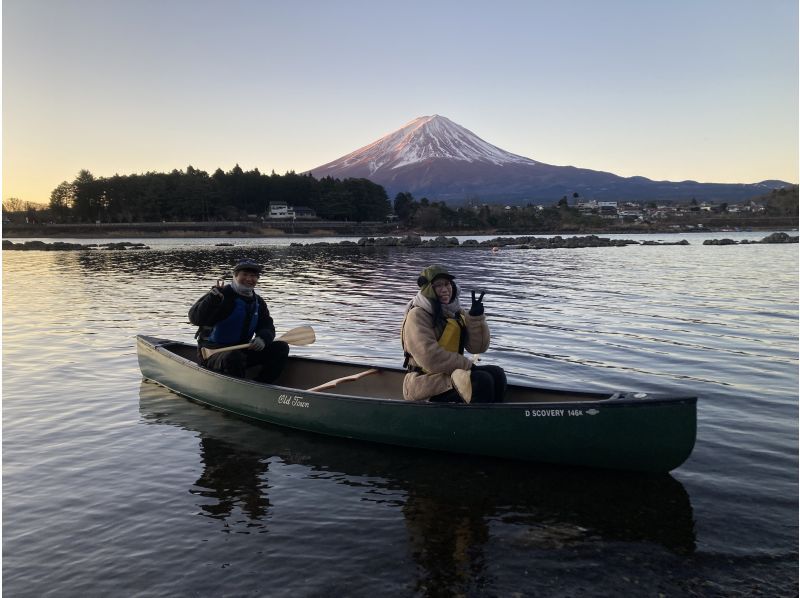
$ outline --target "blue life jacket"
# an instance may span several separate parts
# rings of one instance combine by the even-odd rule
[[[211,343],[227,345],[248,342],[254,336],[259,318],[258,308],[259,300],[254,296],[252,301],[246,301],[241,296],[237,295],[234,300],[234,308],[228,317],[214,325],[208,339]]]

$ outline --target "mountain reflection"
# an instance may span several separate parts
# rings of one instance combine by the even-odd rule
[[[490,538],[511,550],[532,552],[621,541],[654,543],[682,556],[695,550],[694,522],[690,500],[683,486],[670,475],[650,475],[551,467],[527,463],[418,451],[335,439],[244,421],[196,404],[175,395],[154,384],[143,382],[140,389],[140,413],[147,423],[173,425],[199,434],[203,471],[193,492],[213,502],[200,505],[204,514],[222,520],[230,517],[236,504],[249,521],[248,527],[265,527],[270,509],[278,506],[270,492],[268,463],[273,461],[307,468],[308,474],[292,478],[307,493],[313,494],[315,480],[321,476],[340,485],[342,501],[352,501],[354,491],[359,501],[376,501],[399,506],[407,530],[408,551],[419,569],[415,592],[427,595],[478,591],[489,574],[486,551]]]

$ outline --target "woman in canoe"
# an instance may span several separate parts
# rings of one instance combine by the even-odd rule
[[[433,265],[424,269],[418,279],[419,292],[407,305],[401,332],[401,340],[408,370],[403,383],[404,399],[414,401],[485,403],[502,402],[506,387],[506,375],[499,366],[478,366],[463,354],[465,349],[474,354],[483,353],[488,349],[490,337],[482,301],[484,292],[478,297],[472,291],[472,303],[468,313],[463,310],[459,302],[459,290],[452,275],[442,266]]]

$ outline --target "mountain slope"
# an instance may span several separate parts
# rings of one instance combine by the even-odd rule
[[[326,172],[347,170],[360,173],[358,176],[370,177],[377,172],[383,175],[400,168],[439,159],[448,161],[492,164],[496,165],[509,164],[536,164],[532,160],[505,151],[484,141],[466,129],[446,118],[438,115],[417,118],[396,131],[337,160],[319,167],[312,171],[315,175],[326,176]]]
[[[485,141],[467,129],[440,115],[416,118],[396,131],[347,155],[309,171],[317,178],[366,178],[385,187],[390,198],[402,191],[411,192],[415,197],[456,202],[472,199],[488,202],[521,202],[550,203],[565,195],[579,194],[584,197],[605,200],[682,200],[694,198],[701,200],[728,201],[744,199],[789,184],[781,181],[766,181],[752,185],[738,184],[655,181],[642,177],[625,178],[611,173],[567,166],[553,166],[508,152]]]

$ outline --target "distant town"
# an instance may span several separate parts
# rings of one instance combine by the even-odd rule
[[[764,215],[771,211],[767,203],[750,200],[735,204],[692,201],[686,204],[648,202],[644,203],[628,201],[628,202],[584,200],[576,197],[571,207],[582,217],[596,216],[609,221],[620,221],[626,223],[657,221],[670,221],[684,219],[690,220],[704,214],[751,215],[755,216]],[[292,206],[284,202],[270,202],[267,211],[261,219],[274,220],[310,220],[317,219],[315,211],[305,206]],[[478,204],[474,203],[466,208],[478,212],[484,209],[496,212],[498,208],[491,209],[489,204]],[[501,209],[507,213],[526,209],[519,206],[504,205]],[[569,201],[563,198],[556,205],[560,208],[570,208]],[[530,204],[527,208],[545,212],[546,206]],[[386,215],[390,222],[399,218],[396,213]]]

